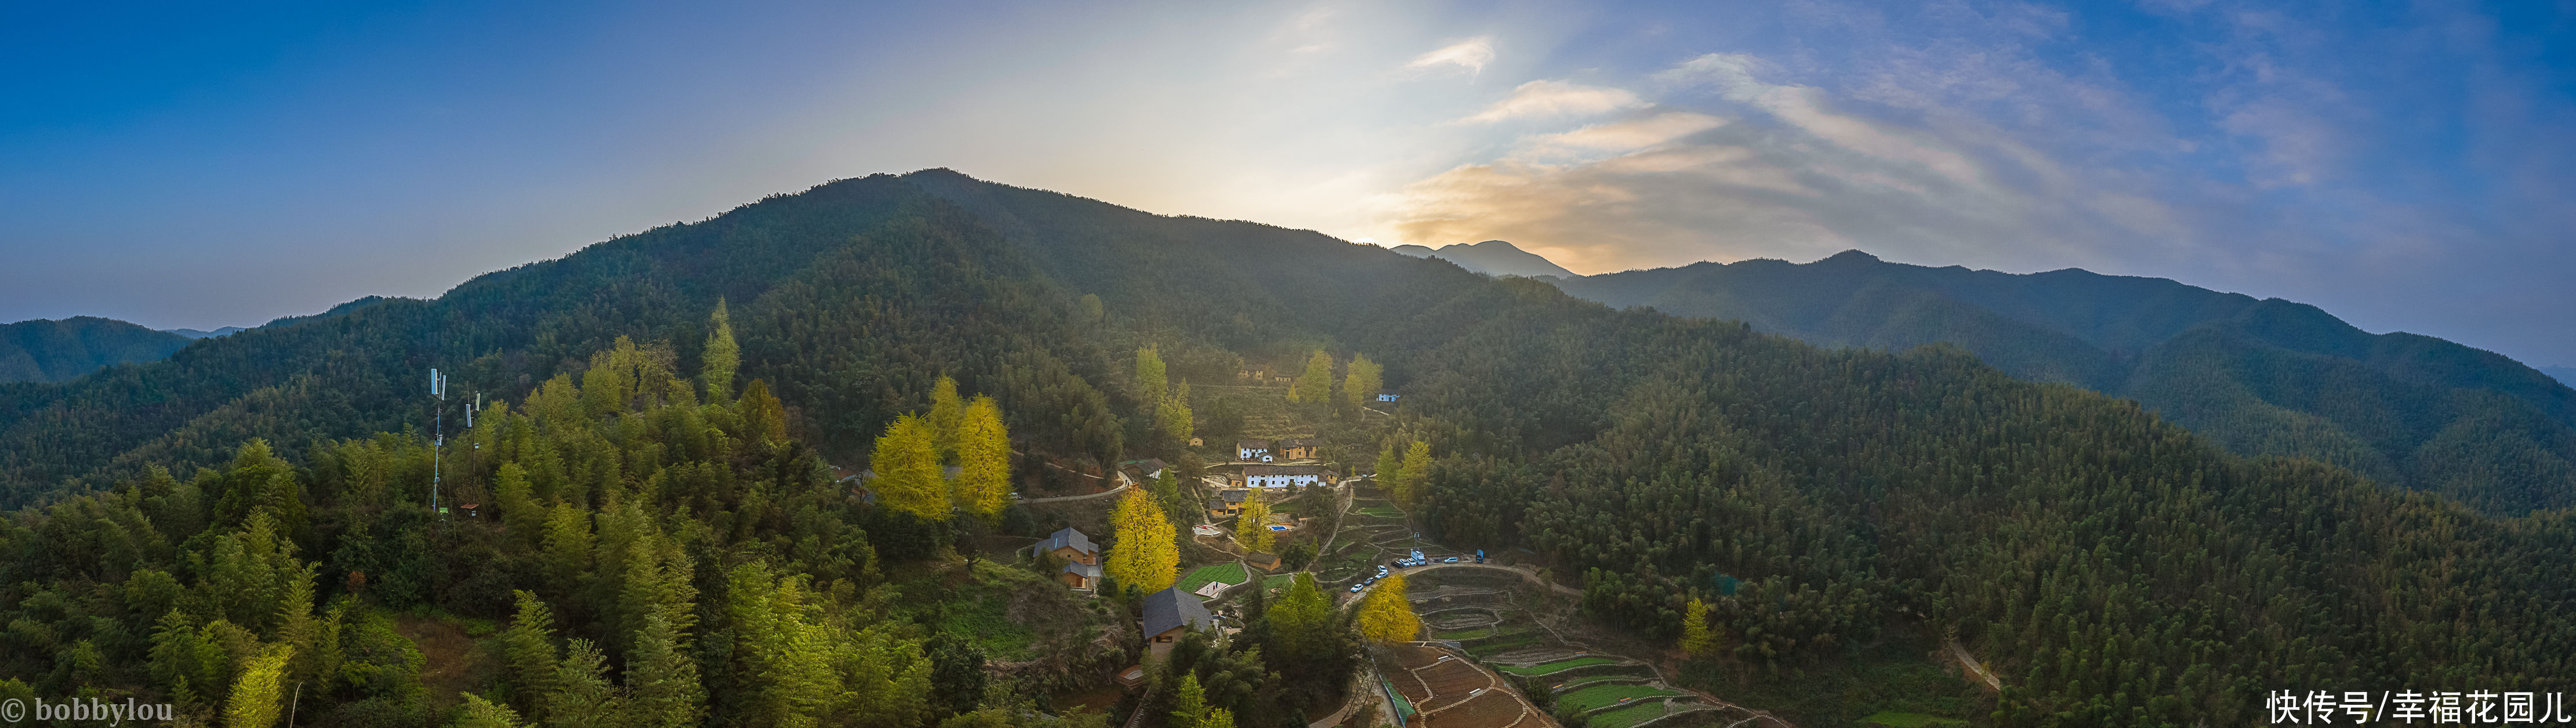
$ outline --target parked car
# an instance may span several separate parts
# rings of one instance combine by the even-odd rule
[[[1348,591],[1352,593],[1356,593],[1361,591],[1365,588],[1366,584],[1357,584],[1350,587]]]
[[[1461,560],[1457,557],[1448,557],[1441,562],[1444,563],[1457,563]]]

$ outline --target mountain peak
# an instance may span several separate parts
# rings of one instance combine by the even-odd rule
[[[1452,244],[1435,249],[1413,244],[1401,245],[1390,248],[1394,252],[1413,257],[1439,257],[1470,271],[1490,275],[1513,275],[1529,277],[1552,276],[1567,279],[1581,277],[1539,255],[1525,251],[1506,241],[1496,239],[1470,244]]]
[[[1856,264],[1861,263],[1878,263],[1884,261],[1876,256],[1857,249],[1850,249],[1816,261],[1818,263]]]

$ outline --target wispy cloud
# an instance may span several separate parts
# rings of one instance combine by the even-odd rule
[[[1481,36],[1456,43],[1421,55],[1406,64],[1406,68],[1420,70],[1439,70],[1445,68],[1463,69],[1471,74],[1480,73],[1495,57],[1492,37]]]
[[[1642,118],[1586,126],[1571,131],[1537,136],[1526,140],[1523,156],[1538,155],[1542,156],[1589,152],[1626,152],[1662,144],[1725,125],[1729,120],[1695,112],[1672,111]]]
[[[1459,123],[1490,123],[1516,119],[1588,116],[1645,106],[1645,102],[1634,93],[1623,89],[1582,85],[1559,81],[1539,80],[1525,83],[1514,89],[1511,95],[1476,114],[1460,119]]]

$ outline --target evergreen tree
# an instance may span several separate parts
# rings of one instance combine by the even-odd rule
[[[1298,389],[1295,400],[1304,403],[1326,403],[1331,402],[1333,358],[1322,349],[1316,349],[1308,359],[1303,374],[1299,377],[1295,385]]]
[[[631,717],[626,724],[651,728],[685,728],[702,723],[706,697],[696,661],[690,658],[686,637],[666,614],[656,613],[645,616],[645,627],[637,637],[635,650],[629,658],[624,680],[630,694],[628,706]]]
[[[1207,717],[1198,722],[1196,728],[1234,728],[1234,722],[1232,710],[1225,708],[1214,708],[1208,711]]]
[[[875,474],[869,486],[876,494],[880,505],[925,521],[938,522],[947,520],[952,512],[947,486],[929,426],[918,417],[907,414],[895,420],[878,439],[870,462]]]
[[[999,406],[991,397],[978,395],[961,415],[956,442],[961,470],[954,486],[957,507],[990,523],[997,523],[1002,512],[1009,504],[1011,455],[1009,437]]]
[[[257,656],[245,661],[235,682],[226,708],[224,725],[228,728],[272,728],[281,716],[284,693],[283,675],[292,653],[292,647],[280,644],[267,646]]]
[[[1278,602],[1267,607],[1263,616],[1273,643],[1273,653],[1295,664],[1301,664],[1319,659],[1330,646],[1328,630],[1332,629],[1334,616],[1330,598],[1324,594],[1311,573],[1297,573],[1291,586]]]
[[[1118,582],[1149,593],[1170,587],[1177,576],[1178,557],[1175,528],[1152,498],[1140,491],[1131,490],[1120,500],[1112,519],[1116,540],[1103,567],[1106,576]]]
[[[553,616],[549,607],[528,591],[516,591],[517,611],[508,628],[499,635],[499,650],[511,687],[511,701],[522,713],[539,718],[547,697],[555,689],[558,660],[554,639]]]
[[[1095,294],[1084,294],[1078,301],[1082,322],[1088,324],[1098,324],[1105,318],[1105,310],[1099,297]]]
[[[1376,394],[1383,388],[1383,366],[1370,360],[1364,355],[1355,353],[1346,367],[1343,389],[1346,400],[1356,407],[1364,407],[1373,402]]]
[[[566,728],[614,728],[621,725],[626,708],[623,700],[607,679],[605,657],[590,640],[574,639],[569,642],[562,661],[558,661],[554,688],[545,701],[545,725]]]
[[[746,390],[740,405],[740,414],[748,440],[764,447],[784,442],[786,438],[786,416],[783,404],[773,395],[767,381],[755,378]]]
[[[1196,674],[1185,666],[1175,665],[1174,670],[1179,673],[1179,681],[1174,691],[1171,706],[1169,728],[1203,728],[1211,712],[1204,690]]]
[[[1379,643],[1409,642],[1417,638],[1421,630],[1420,618],[1413,611],[1407,596],[1405,577],[1401,574],[1391,574],[1374,586],[1358,608],[1357,621],[1359,631],[1363,638]]]
[[[1390,439],[1385,442],[1376,460],[1373,471],[1375,482],[1380,489],[1390,494],[1394,493],[1401,475],[1401,464],[1400,455],[1396,448],[1394,440]]]
[[[712,330],[708,337],[702,353],[702,378],[706,386],[708,402],[718,404],[730,402],[732,398],[732,384],[740,363],[740,349],[731,330],[729,313],[724,299],[720,297],[711,317]]]
[[[474,693],[468,692],[460,694],[463,700],[462,713],[451,728],[527,728],[528,724],[524,723],[517,712],[504,705],[495,704]]]
[[[1431,456],[1428,444],[1422,441],[1414,441],[1409,445],[1399,468],[1399,475],[1394,491],[1395,499],[1409,508],[1415,506],[1427,488],[1425,483],[1431,467]]]
[[[936,447],[943,462],[953,462],[959,455],[960,441],[966,413],[964,401],[959,396],[955,379],[944,374],[934,384],[931,407],[925,420],[933,435]]]
[[[1190,512],[1193,505],[1185,492],[1180,486],[1180,482],[1173,472],[1173,468],[1165,468],[1148,486],[1156,499],[1164,508],[1167,515],[1176,516]]]
[[[1190,384],[1185,380],[1174,388],[1173,394],[1156,407],[1156,423],[1175,440],[1185,441],[1192,435],[1194,415],[1189,404]]]

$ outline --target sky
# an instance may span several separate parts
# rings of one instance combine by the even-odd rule
[[[2475,3],[2286,3],[2176,0],[2066,4],[1778,2],[1592,3],[605,3],[6,4],[0,15],[0,321],[96,314],[161,328],[251,325],[368,295],[434,296],[470,277],[834,179],[934,167],[1171,214],[1253,220],[1385,245],[1509,240],[1581,274],[1764,257],[1804,262],[1852,248],[1900,262],[2031,272],[2073,267],[2313,303],[2365,329],[2435,335],[2544,366],[2576,360],[2576,0]]]

